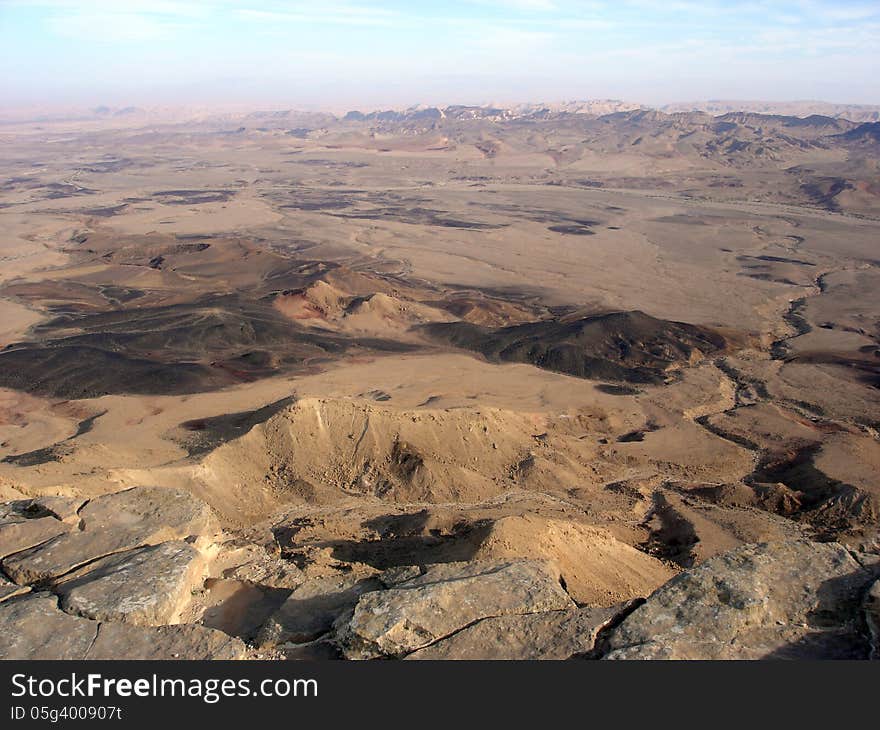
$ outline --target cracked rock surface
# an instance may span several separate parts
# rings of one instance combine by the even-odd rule
[[[0,503],[0,659],[237,659],[241,658],[332,659],[668,659],[877,658],[880,651],[880,556],[835,543],[796,538],[741,545],[677,574],[655,558],[618,544],[608,533],[556,517],[548,519],[516,515],[468,521],[458,512],[437,520],[422,512],[370,517],[362,533],[352,529],[352,515],[330,508],[237,533],[220,532],[210,507],[184,490],[156,487],[137,487],[87,501],[64,497]]]
[[[61,596],[62,606],[65,611],[96,620],[119,621],[141,625],[159,625],[173,623],[192,586],[196,584],[203,569],[203,561],[199,552],[187,543],[180,541],[172,541],[112,555],[95,561],[82,570],[56,584],[54,590]]]
[[[0,556],[5,557],[41,544],[50,539],[69,532],[71,526],[52,517],[42,517],[31,519],[25,519],[0,523]]]
[[[195,625],[183,625],[152,627],[140,627],[117,623],[101,623],[68,614],[58,608],[58,599],[50,593],[40,592],[0,604],[0,659],[117,659],[121,657],[135,659],[240,659],[247,649],[243,643],[218,631]]]
[[[58,598],[51,594],[42,592],[31,594],[0,604],[0,659],[84,659],[97,634],[98,624],[70,615],[58,609]]]
[[[466,563],[450,563],[430,566],[424,574],[384,591],[366,593],[358,600],[349,624],[342,637],[345,654],[349,658],[363,659],[384,656],[402,656],[427,646],[483,619],[492,617],[574,609],[576,605],[560,584],[558,572],[546,562],[522,560],[477,561]]]
[[[209,533],[216,529],[213,516],[208,506],[183,490],[158,487],[139,487],[93,499],[80,510],[80,529],[61,534],[45,542],[8,556],[2,562],[2,568],[11,579],[18,583],[31,583],[56,578],[95,559],[144,545]]]
[[[192,591],[200,589],[217,527],[211,508],[185,491],[156,487],[137,487],[88,501],[56,496],[0,504],[0,545],[4,556],[0,578],[0,659],[78,659],[91,658],[174,659],[241,658],[248,647],[237,638],[204,626],[178,623],[191,602]]]
[[[8,599],[25,593],[31,590],[26,586],[19,586],[7,580],[0,574],[0,603]]]
[[[616,615],[618,607],[604,608],[583,608],[493,617],[484,619],[424,648],[407,655],[406,660],[429,660],[452,659],[477,660],[563,660],[592,651],[598,634]]]
[[[714,558],[674,578],[652,594],[645,603],[630,614],[608,635],[606,659],[749,659],[772,658],[867,658],[871,648],[862,610],[864,595],[880,573],[880,557],[850,552],[839,544],[795,540],[744,546]]]

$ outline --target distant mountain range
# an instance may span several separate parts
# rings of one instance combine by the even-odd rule
[[[115,107],[103,105],[89,109],[39,110],[35,108],[0,110],[0,123],[76,121],[111,119],[115,121],[132,123],[168,120],[183,121],[197,118],[204,121],[238,119],[272,128],[288,125],[296,121],[307,127],[340,121],[384,123],[483,120],[500,122],[526,118],[545,119],[572,117],[600,117],[623,112],[649,110],[672,114],[700,112],[716,117],[753,114],[803,118],[818,117],[847,120],[857,123],[880,122],[880,105],[838,104],[820,101],[791,101],[787,102],[720,100],[693,101],[654,106],[614,99],[595,99],[539,103],[532,103],[434,106],[418,105],[402,108],[352,110],[340,116],[325,112],[305,111],[294,109],[271,109],[248,112],[239,106],[236,110],[229,109],[158,107]]]
[[[880,105],[837,104],[811,100],[784,102],[725,100],[709,100],[682,103],[668,104],[658,108],[665,112],[703,111],[710,114],[717,115],[739,112],[805,117],[816,115],[835,118],[842,118],[857,122],[871,122],[880,121]]]
[[[880,121],[880,105],[851,105],[814,101],[776,102],[714,100],[671,104],[657,107],[618,100],[602,99],[546,103],[526,103],[511,105],[454,105],[445,107],[415,106],[404,109],[377,110],[365,112],[354,110],[343,116],[342,121],[365,121],[388,122],[452,119],[483,119],[499,121],[528,117],[536,118],[578,114],[598,117],[616,113],[638,110],[656,110],[669,114],[693,112],[702,112],[715,116],[735,114],[755,114],[805,118],[817,116],[836,119],[844,119],[858,123]]]

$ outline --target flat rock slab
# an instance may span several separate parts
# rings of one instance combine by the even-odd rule
[[[546,562],[523,560],[482,560],[465,563],[438,564],[429,567],[424,574],[384,591],[367,593],[359,599],[349,624],[340,634],[346,656],[352,659],[363,659],[384,656],[403,656],[440,640],[478,621],[492,617],[572,609],[577,607],[560,584],[558,571]]]
[[[97,637],[86,658],[92,660],[132,659],[143,660],[230,660],[243,658],[247,650],[243,642],[220,631],[197,625],[183,625],[144,627],[113,623],[101,623]]]
[[[0,603],[0,660],[31,660],[127,659],[132,660],[161,659],[236,659],[244,656],[246,648],[242,642],[221,632],[195,625],[143,627],[117,623],[101,623],[65,613],[58,606],[57,597],[43,591]]]
[[[863,630],[862,605],[866,591],[880,571],[880,566],[868,556],[858,561],[840,544],[794,540],[744,546],[713,558],[669,581],[655,592],[608,635],[606,659],[746,659],[769,658],[867,658],[871,648]]]
[[[31,548],[70,531],[71,526],[52,517],[39,517],[20,521],[0,523],[0,558]]]
[[[204,567],[202,556],[195,548],[183,541],[173,541],[116,554],[100,559],[55,585],[53,590],[61,596],[61,606],[66,612],[101,621],[118,621],[144,626],[152,626],[173,623],[190,598],[193,586],[199,583]]]
[[[137,487],[125,491],[103,496],[90,501],[79,513],[82,530],[61,535],[33,548],[11,555],[2,561],[3,570],[15,583],[26,584],[54,579],[98,558],[150,544],[213,533],[217,528],[215,520],[208,506],[184,490],[159,487]]]
[[[616,608],[582,608],[579,609],[487,618],[452,635],[404,657],[409,660],[563,660],[592,651],[599,631],[618,613]]]
[[[256,644],[263,648],[290,642],[299,644],[312,641],[329,632],[340,615],[352,609],[363,594],[383,587],[378,579],[370,577],[346,576],[333,576],[308,580],[296,589],[260,630]]]
[[[65,613],[58,608],[58,598],[52,594],[40,591],[0,603],[0,659],[16,659],[75,660],[84,658],[97,635],[98,624]]]

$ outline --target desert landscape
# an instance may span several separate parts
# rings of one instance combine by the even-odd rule
[[[547,105],[418,107],[337,114],[281,110],[170,114],[137,108],[102,107],[75,113],[2,115],[0,132],[0,659],[652,659],[877,658],[880,646],[880,106],[706,101],[660,108],[606,100]]]

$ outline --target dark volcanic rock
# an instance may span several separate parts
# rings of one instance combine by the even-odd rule
[[[35,345],[11,350],[0,355],[0,384],[5,387],[64,398],[90,398],[117,392],[164,394],[192,393],[227,384],[205,366],[192,363],[164,363],[153,360],[131,357],[90,347],[43,347]]]
[[[497,329],[489,329],[463,322],[428,324],[423,329],[432,337],[456,346],[479,352],[491,360],[529,363],[539,367],[580,377],[636,383],[663,383],[669,369],[724,349],[727,343],[722,336],[708,329],[688,324],[658,319],[638,311],[602,314],[573,320],[553,320],[536,322]]]
[[[377,339],[357,339],[298,327],[265,302],[252,302],[232,296],[219,296],[188,304],[113,310],[105,313],[67,314],[44,323],[33,330],[35,341],[12,344],[0,353],[0,386],[64,398],[86,398],[115,393],[182,394],[209,390],[286,371],[294,371],[345,352],[352,347],[401,351],[408,346]]]
[[[864,145],[880,145],[880,122],[868,122],[860,125],[844,133],[837,136],[837,139],[850,144],[854,143]]]

